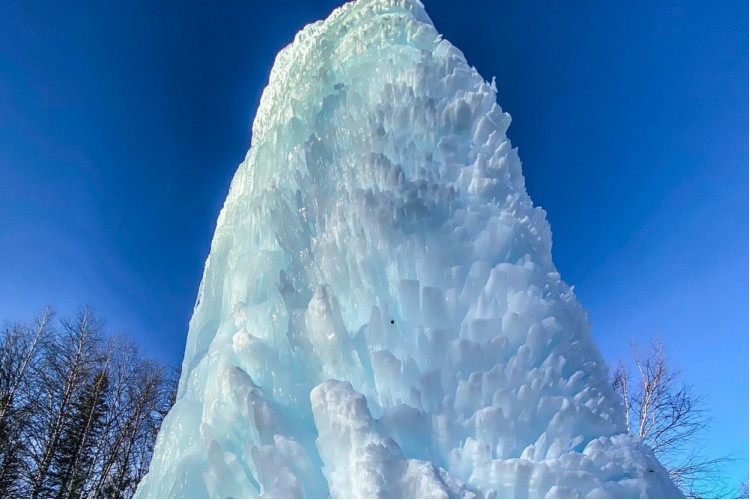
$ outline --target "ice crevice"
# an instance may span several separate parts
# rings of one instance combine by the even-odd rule
[[[526,191],[519,157],[506,136],[511,117],[498,106],[495,83],[485,81],[454,46],[440,36],[418,0],[357,0],[334,11],[328,19],[306,26],[277,57],[255,119],[251,148],[235,175],[219,218],[189,329],[177,401],[159,432],[151,467],[136,491],[138,497],[667,497],[680,496],[664,469],[638,440],[627,435],[605,365],[591,339],[586,313],[551,262],[552,237],[544,210],[534,206]]]

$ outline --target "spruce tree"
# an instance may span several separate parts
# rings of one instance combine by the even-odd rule
[[[84,492],[87,479],[87,473],[95,458],[95,449],[98,440],[102,435],[107,407],[106,395],[108,387],[108,376],[105,368],[96,374],[90,382],[86,385],[73,405],[70,419],[67,424],[60,441],[60,452],[56,459],[57,463],[55,467],[58,477],[59,488],[56,498],[80,498]]]

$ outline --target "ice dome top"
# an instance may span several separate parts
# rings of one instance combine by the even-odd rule
[[[305,27],[277,57],[254,123],[251,149],[236,173],[219,219],[190,326],[178,397],[159,434],[150,470],[137,489],[139,497],[664,497],[680,495],[663,468],[638,441],[626,434],[617,400],[608,383],[607,370],[590,337],[585,313],[551,261],[551,234],[542,209],[534,207],[525,190],[520,160],[505,134],[511,119],[496,103],[496,89],[468,65],[462,53],[439,35],[417,0],[359,0],[335,10],[328,19]]]

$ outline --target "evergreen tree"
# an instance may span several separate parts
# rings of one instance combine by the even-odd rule
[[[95,459],[95,449],[97,440],[102,437],[105,417],[107,410],[107,402],[108,376],[105,368],[94,376],[92,380],[81,392],[77,400],[73,405],[71,416],[60,440],[59,451],[54,468],[57,472],[59,487],[57,498],[80,498],[84,492],[88,472]]]

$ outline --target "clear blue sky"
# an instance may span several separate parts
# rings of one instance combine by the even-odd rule
[[[528,189],[535,202],[547,209],[554,236],[553,259],[590,314],[595,339],[608,362],[627,353],[630,340],[645,341],[658,330],[674,360],[715,412],[715,427],[706,454],[740,456],[736,474],[745,475],[748,453],[748,4],[740,1],[484,1],[440,2],[427,0],[427,10],[438,28],[487,79],[497,77],[500,104],[514,116],[509,137],[520,150]],[[325,17],[338,2],[163,1],[77,2],[6,0],[0,3],[0,318],[25,318],[47,302],[65,311],[85,302],[96,306],[114,328],[131,332],[150,354],[177,366],[181,361],[187,326],[217,217],[234,171],[249,145],[251,122],[275,55],[305,23]]]

